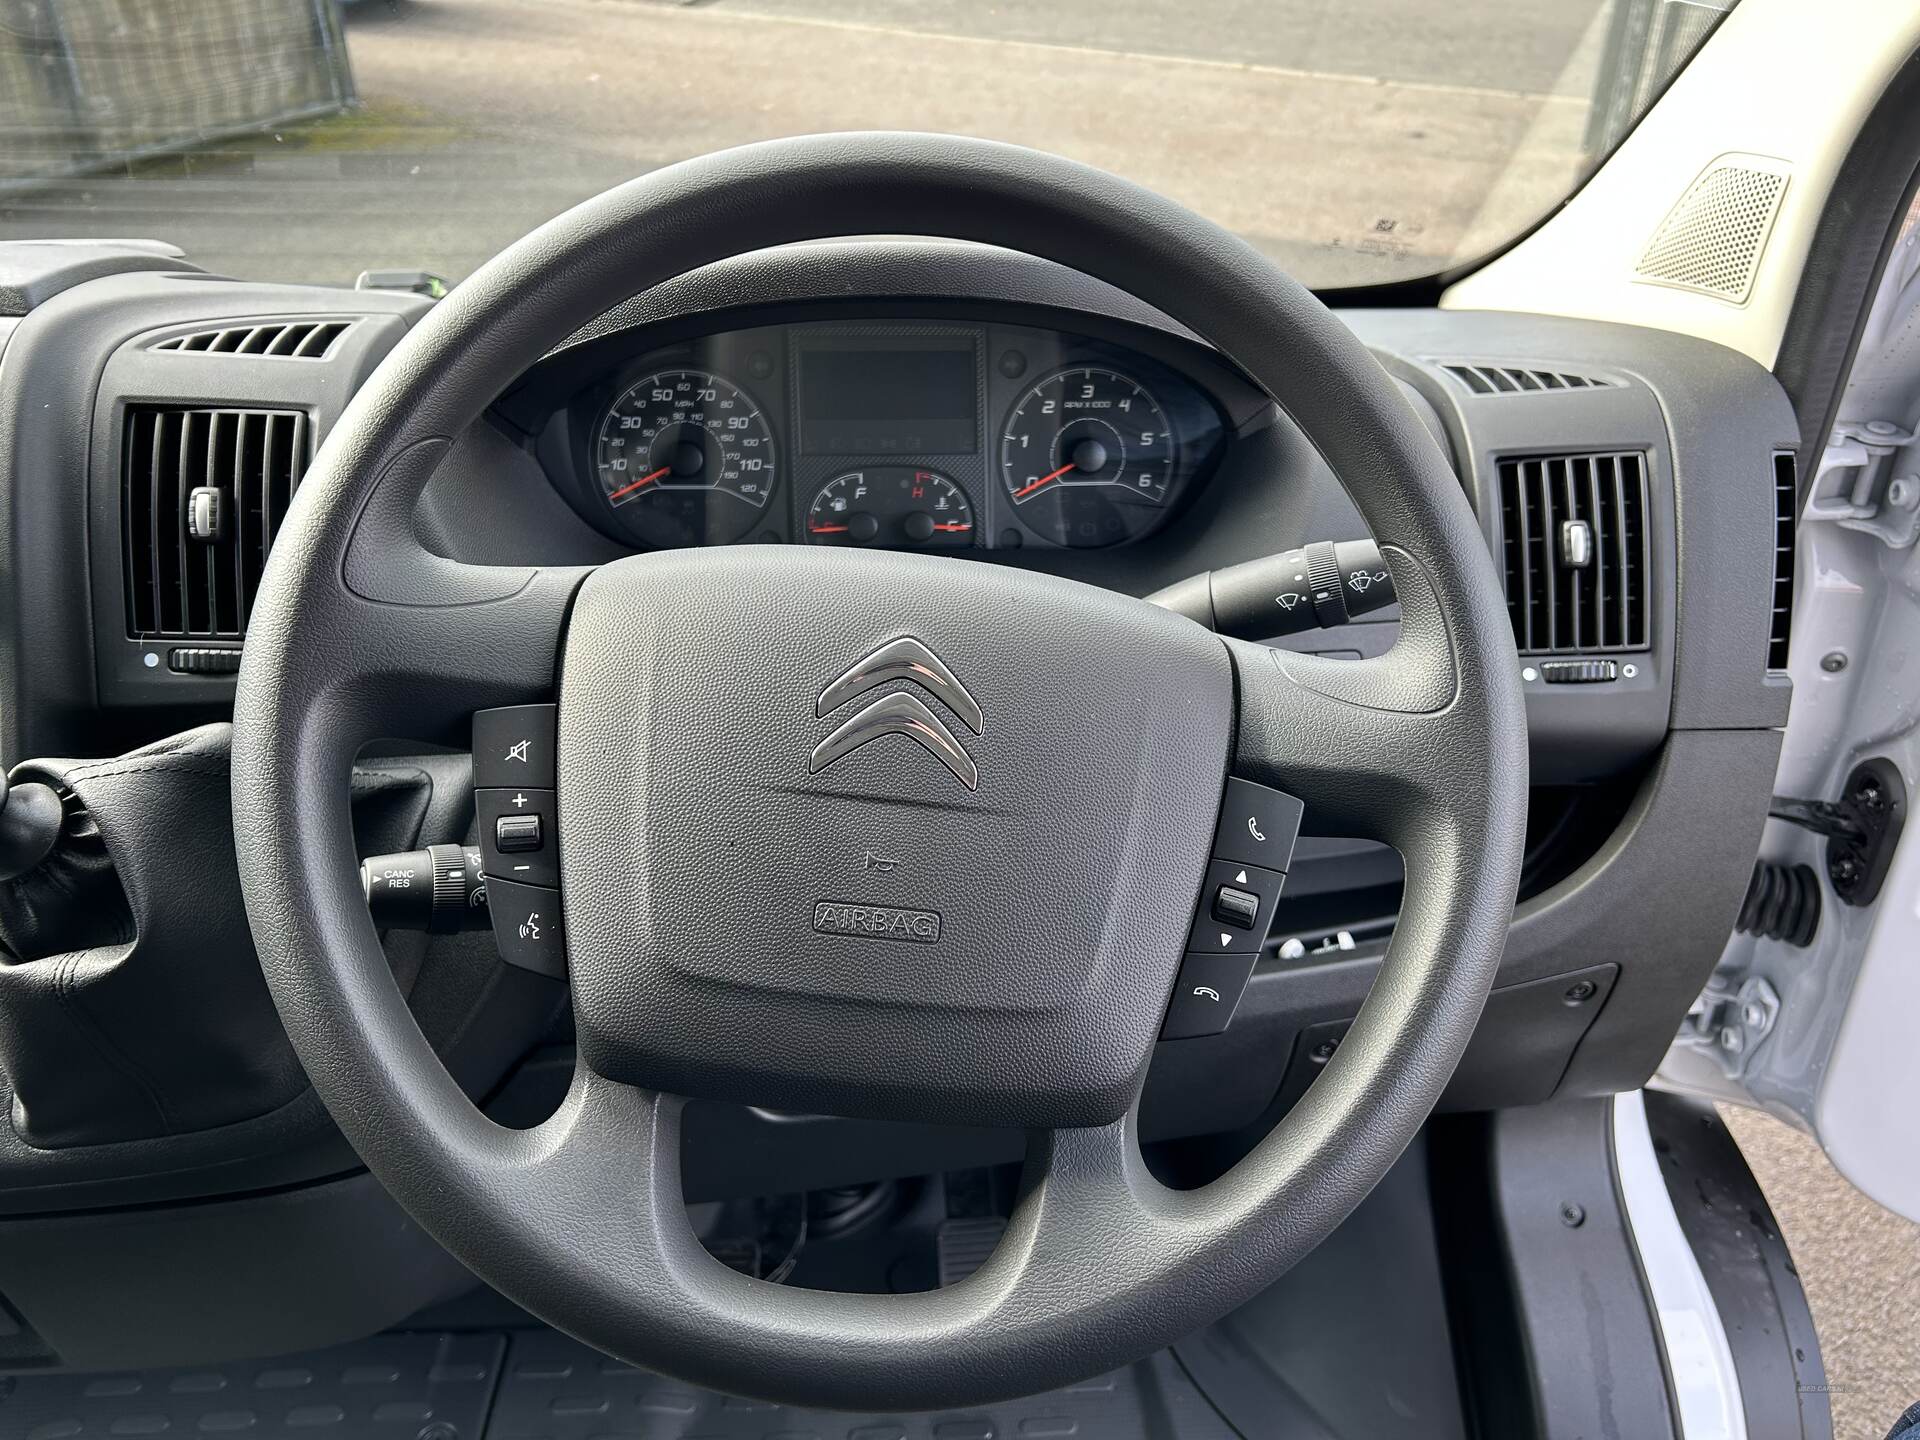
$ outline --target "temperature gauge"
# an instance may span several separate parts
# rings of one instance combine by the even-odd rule
[[[956,482],[939,472],[907,466],[875,466],[834,476],[816,494],[807,513],[807,533],[811,543],[906,548],[948,548],[972,545],[975,520],[969,499]]]

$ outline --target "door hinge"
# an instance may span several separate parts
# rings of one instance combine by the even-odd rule
[[[1876,757],[1860,762],[1849,774],[1839,801],[1829,801],[1773,796],[1768,814],[1826,837],[1826,872],[1835,893],[1847,905],[1864,906],[1878,897],[1905,822],[1906,788],[1898,767],[1885,758]]]
[[[1746,976],[1735,989],[1730,976],[1715,975],[1692,1005],[1680,1028],[1675,1041],[1714,1056],[1727,1078],[1740,1079],[1754,1051],[1775,1026],[1781,1007],[1777,992],[1765,978]]]
[[[1894,454],[1916,441],[1915,432],[1885,420],[1838,422],[1823,454],[1803,515],[1807,521],[1827,521],[1874,536],[1893,549],[1910,549],[1920,537],[1920,473],[1895,474]]]

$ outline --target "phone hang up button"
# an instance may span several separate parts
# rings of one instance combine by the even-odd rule
[[[1227,1028],[1249,979],[1256,957],[1250,954],[1188,954],[1182,964],[1161,1032],[1162,1041],[1219,1034]]]

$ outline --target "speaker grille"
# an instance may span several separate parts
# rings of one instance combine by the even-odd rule
[[[1741,164],[1722,157],[1701,174],[1664,219],[1639,261],[1635,274],[1643,280],[1704,293],[1739,305],[1750,295],[1764,245],[1782,202],[1789,178],[1786,170],[1758,157],[1741,157]]]

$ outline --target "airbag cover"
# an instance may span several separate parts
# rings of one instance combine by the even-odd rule
[[[560,833],[571,977],[582,1056],[608,1077],[671,1091],[805,1112],[1022,1126],[1094,1126],[1124,1113],[1153,1044],[1204,869],[1231,736],[1232,677],[1226,649],[1201,627],[1145,603],[1053,577],[938,557],[766,547],[642,556],[600,568],[581,588],[567,638],[560,708]]]

